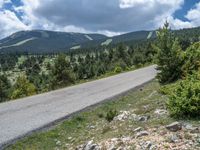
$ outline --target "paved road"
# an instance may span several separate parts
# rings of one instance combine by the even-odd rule
[[[57,120],[73,113],[81,110],[89,106],[102,102],[102,101],[113,97],[119,94],[127,91],[147,82],[151,80],[155,77],[156,73],[155,66],[151,66],[145,68],[117,75],[103,79],[90,82],[70,87],[55,91],[18,100],[0,104],[0,148],[5,144],[25,135],[29,133],[53,122]]]

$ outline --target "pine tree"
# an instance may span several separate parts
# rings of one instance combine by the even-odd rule
[[[172,33],[169,28],[169,24],[167,21],[164,25],[164,27],[157,32],[158,42],[157,40],[157,45],[153,47],[158,51],[158,54],[157,59],[158,59],[157,63],[158,67],[157,68],[159,71],[158,76],[157,76],[160,82],[163,83],[173,82],[174,81],[181,77],[181,69],[183,64],[184,56],[183,58],[183,53],[178,41],[178,39],[175,39]]]
[[[53,89],[58,87],[61,86],[61,87],[64,86],[74,83],[74,78],[72,72],[72,70],[70,64],[66,59],[66,55],[64,54],[59,54],[55,61],[55,62],[52,72],[53,79],[52,82],[52,87]]]
[[[8,98],[9,91],[10,87],[10,83],[6,76],[4,75],[0,75],[0,102],[6,101]]]

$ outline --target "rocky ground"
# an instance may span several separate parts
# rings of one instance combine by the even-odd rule
[[[107,139],[98,143],[94,143],[93,139],[89,141],[85,144],[81,145],[76,148],[78,150],[134,150],[132,149],[139,150],[163,150],[167,149],[174,150],[189,150],[200,149],[200,127],[198,126],[193,126],[192,124],[184,122],[174,122],[170,124],[165,126],[157,126],[153,128],[147,128],[149,127],[144,128],[140,126],[136,128],[129,127],[125,130],[129,130],[132,134],[132,136],[126,136],[124,135],[120,137]],[[120,122],[128,120],[140,121],[144,123],[150,119],[152,118],[149,116],[139,116],[135,114],[128,111],[121,111],[120,115],[114,118],[114,122],[116,122],[120,124]],[[166,115],[169,115],[167,111],[162,109],[158,109],[154,112],[157,117],[166,117]],[[115,126],[112,127],[115,128]]]

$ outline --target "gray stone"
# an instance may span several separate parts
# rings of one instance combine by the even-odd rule
[[[200,133],[200,131],[198,127],[193,127],[193,125],[192,124],[188,124],[188,123],[184,125],[184,127],[185,129],[190,131],[190,133]]]
[[[158,150],[158,147],[155,145],[150,145],[152,146],[148,149],[151,150]]]
[[[146,122],[146,121],[150,119],[150,116],[138,116],[138,121]]]
[[[200,131],[198,127],[193,127],[190,132],[190,133],[194,134],[192,133],[200,133]]]
[[[150,149],[151,145],[152,147],[152,142],[151,141],[147,141],[143,143],[143,148],[148,149]]]
[[[174,122],[166,126],[166,130],[167,129],[170,131],[175,132],[182,129],[182,127],[181,123],[177,122]]]
[[[83,150],[99,150],[100,149],[98,145],[97,144],[93,144],[93,140],[89,141],[83,148]]]
[[[129,111],[120,111],[120,114],[118,116],[114,117],[114,120],[117,121],[123,121],[128,119],[131,114]]]
[[[141,131],[136,134],[136,138],[144,136],[148,136],[149,134],[149,132],[145,131]]]
[[[61,141],[57,141],[56,144],[58,146],[62,145],[61,144]]]
[[[163,109],[156,109],[154,112],[156,115],[161,116],[168,114],[167,110]]]
[[[143,128],[139,127],[133,130],[134,132],[138,132],[142,130],[142,129]]]
[[[172,136],[171,134],[170,141],[170,142],[175,143],[179,142],[180,139],[178,135],[177,134],[173,134]]]

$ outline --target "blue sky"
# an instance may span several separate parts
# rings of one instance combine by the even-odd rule
[[[190,9],[194,8],[196,3],[200,2],[200,0],[185,0],[185,1],[180,10],[177,10],[174,14],[175,18],[176,18],[180,19],[184,21],[188,21],[187,17],[186,19],[185,16]]]
[[[166,19],[169,21],[172,28],[175,29],[186,28],[200,26],[200,0],[0,0],[0,38],[4,37],[21,30],[30,30],[37,29],[52,30],[70,32],[99,33],[105,34],[109,36],[140,30],[149,30],[156,29],[162,26]]]

